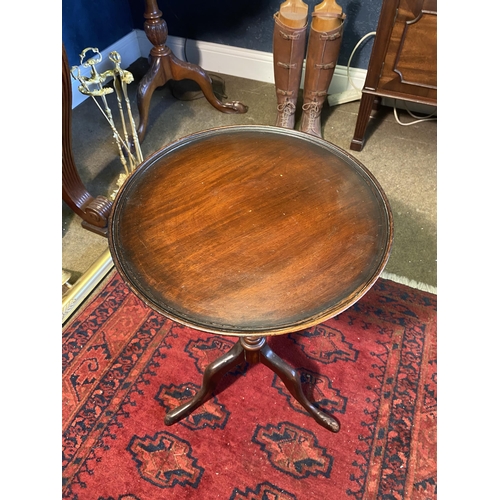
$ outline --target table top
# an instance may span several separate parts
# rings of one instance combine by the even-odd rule
[[[342,312],[362,297],[376,281],[388,260],[393,237],[393,220],[388,200],[376,179],[361,163],[342,149],[321,139],[295,131],[267,126],[231,126],[199,132],[171,144],[149,157],[125,182],[118,193],[110,216],[109,231],[110,251],[118,271],[133,291],[152,308],[172,319],[197,329],[220,334],[254,336],[281,334],[308,328]]]

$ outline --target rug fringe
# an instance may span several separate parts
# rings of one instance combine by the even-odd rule
[[[383,271],[381,275],[382,278],[386,279],[414,288],[437,295],[437,287],[430,285],[411,279],[404,277],[391,273]]]

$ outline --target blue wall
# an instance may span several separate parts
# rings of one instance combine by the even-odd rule
[[[156,0],[168,27],[169,34],[175,36],[267,52],[272,53],[273,15],[278,9],[283,0],[201,0]],[[66,48],[70,65],[79,64],[78,54],[84,47],[95,46],[102,50],[126,35],[133,29],[143,29],[144,0],[63,0],[63,38]],[[382,0],[336,0],[342,6],[347,17],[342,45],[338,63],[346,66],[350,55],[359,40],[367,33],[376,30]],[[373,43],[373,36],[359,48],[352,60],[351,67],[367,69]],[[310,7],[310,13],[320,0],[304,0]]]
[[[79,54],[87,47],[96,47],[100,50],[103,50],[131,32],[134,28],[132,16],[127,0],[62,0],[62,38],[65,46],[70,67],[80,64]]]

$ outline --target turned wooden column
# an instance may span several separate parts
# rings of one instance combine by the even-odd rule
[[[190,79],[196,82],[210,104],[223,113],[245,113],[248,107],[238,101],[234,101],[223,103],[216,98],[212,86],[212,81],[203,69],[196,65],[179,60],[166,45],[168,34],[167,24],[162,17],[162,13],[159,9],[156,0],[145,0],[144,29],[148,39],[153,45],[150,54],[150,68],[139,84],[138,91],[139,124],[138,131],[139,141],[143,141],[147,127],[151,97],[156,88],[164,85],[170,80],[179,81],[185,79]]]

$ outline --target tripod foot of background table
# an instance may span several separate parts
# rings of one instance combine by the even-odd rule
[[[155,89],[164,85],[170,80],[177,80],[190,79],[196,82],[210,104],[223,113],[245,113],[249,108],[238,101],[234,101],[223,103],[215,96],[209,75],[199,66],[179,60],[166,45],[168,34],[167,24],[162,17],[162,13],[159,9],[156,0],[146,0],[146,7],[144,15],[145,21],[144,27],[147,38],[153,45],[150,54],[150,68],[139,84],[138,91],[139,122],[138,133],[139,142],[143,142],[148,121],[150,101]]]
[[[269,368],[279,376],[291,394],[321,426],[333,432],[339,432],[341,423],[334,417],[326,414],[315,407],[307,398],[303,391],[299,372],[274,353],[267,343],[264,337],[242,337],[233,348],[208,366],[204,372],[202,388],[192,399],[167,413],[164,421],[166,425],[171,425],[186,417],[210,398],[217,384],[224,375],[237,366],[246,362],[253,364],[260,362]]]

